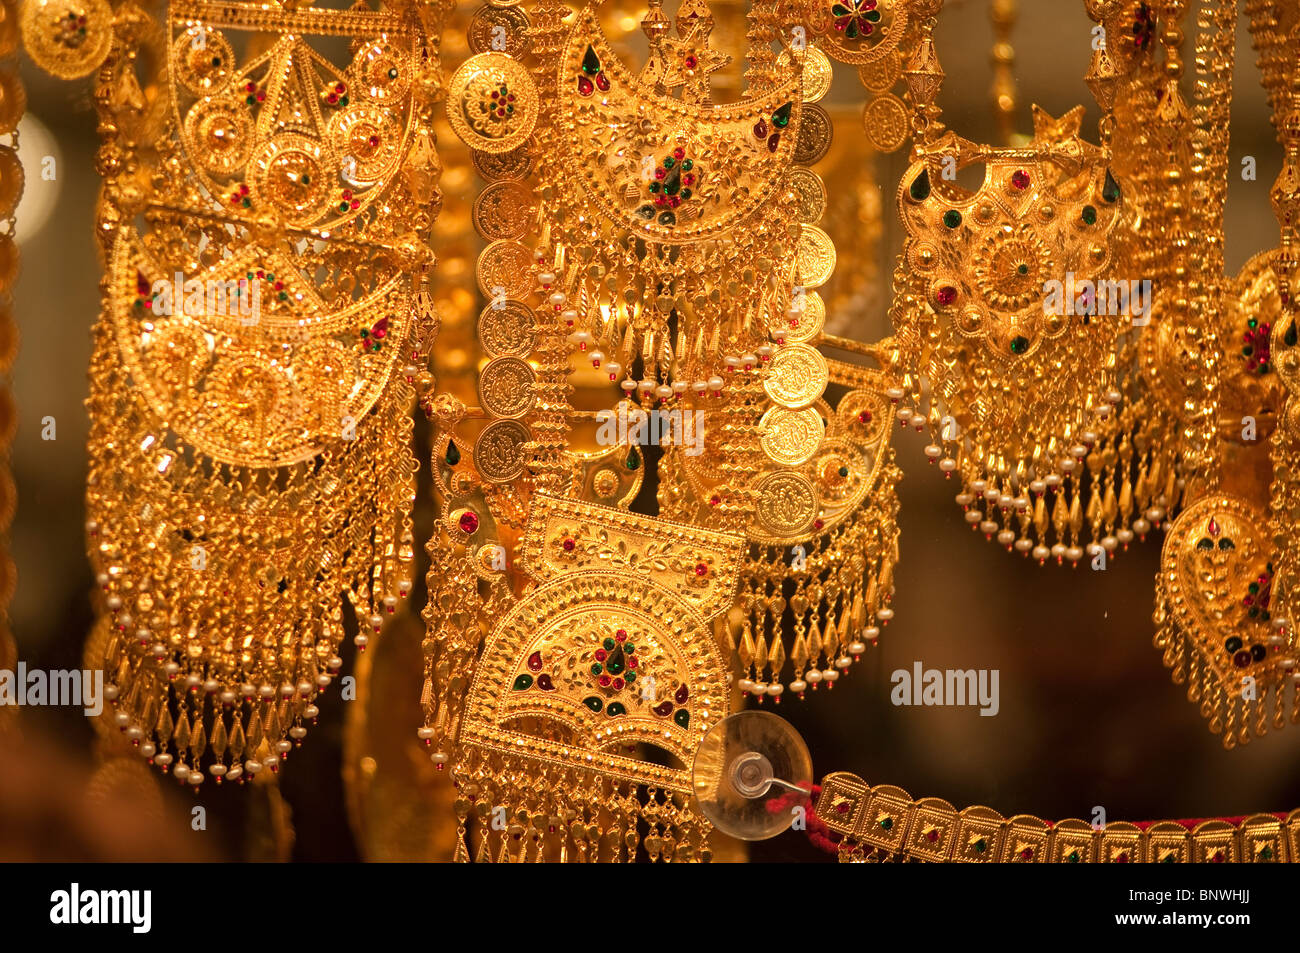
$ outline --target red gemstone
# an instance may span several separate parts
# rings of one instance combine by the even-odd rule
[[[1024,170],[1018,170],[1013,173],[1011,181],[1016,188],[1022,190],[1027,188],[1030,183],[1030,175]]]
[[[626,659],[628,669],[636,669],[639,663],[635,655],[629,654]]]
[[[549,674],[545,673],[538,676],[536,683],[539,688],[544,691],[551,691],[555,690],[554,684]]]
[[[777,150],[780,140],[780,133],[774,133],[767,139],[767,145],[768,151],[773,153]]]
[[[665,717],[673,711],[674,705],[669,701],[664,701],[652,709],[652,712],[658,716]]]
[[[1033,858],[1034,852],[1032,847],[1025,847],[1020,853],[1021,860],[1029,860]]]
[[[858,415],[858,421],[864,424],[869,422],[873,419],[871,413],[867,411],[861,411]]]
[[[945,306],[952,304],[956,300],[957,294],[957,289],[952,286],[941,286],[936,293],[936,300],[940,305]]]
[[[822,529],[824,525],[824,521],[819,518],[814,520],[814,528],[818,530]]]
[[[765,139],[768,133],[768,129],[765,121],[760,119],[753,127],[753,134],[756,139]]]
[[[1220,528],[1215,519],[1211,518],[1207,526],[1208,533],[1212,536],[1218,536],[1220,532]]]
[[[476,532],[479,527],[479,518],[473,511],[466,511],[459,517],[458,524],[459,528],[467,534],[472,534]]]
[[[688,69],[694,69],[697,64],[697,59],[693,56],[687,56],[684,61],[685,65]]]
[[[689,690],[687,685],[684,683],[679,686],[675,693],[674,698],[678,705],[685,704],[689,697]]]
[[[601,662],[605,661],[607,654],[604,649],[598,649],[594,654],[595,660]]]
[[[698,563],[695,568],[695,574],[699,577],[704,577],[708,572],[708,568],[706,564],[702,563]]]
[[[527,665],[530,670],[535,672],[540,671],[543,665],[542,655],[539,650],[530,655],[527,661]]]
[[[1118,855],[1115,860],[1116,863],[1129,863],[1129,858],[1128,853],[1124,852]]]
[[[939,837],[939,833],[937,829],[931,829],[926,835],[928,840],[932,843],[937,841]]]
[[[673,152],[674,157],[679,160],[685,157],[685,150],[681,147],[676,147]]]
[[[562,547],[565,552],[572,552],[576,546],[575,541],[571,538],[565,538],[562,543]]]
[[[624,682],[622,678],[614,678],[612,683],[612,687],[616,690],[621,690],[624,686]]]
[[[599,685],[602,687],[609,687],[612,681],[610,676],[606,675],[602,675],[599,679]]]
[[[627,632],[623,629],[618,629],[615,636],[616,641],[621,642],[626,641],[627,637]]]
[[[589,96],[593,93],[594,89],[593,85],[590,79],[585,76],[579,76],[577,83],[579,93],[583,96]]]
[[[848,802],[841,802],[836,805],[836,809],[837,813],[844,814],[848,812],[849,808]]]
[[[386,336],[389,325],[389,321],[387,317],[383,317],[370,328],[372,336],[381,340]]]
[[[597,74],[595,81],[596,85],[603,93],[610,89],[610,82],[603,72]]]

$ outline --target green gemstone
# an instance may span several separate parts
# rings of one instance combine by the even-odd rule
[[[960,212],[956,210],[948,210],[943,217],[943,223],[950,229],[955,229],[962,223],[962,216]]]
[[[641,463],[640,453],[634,448],[630,448],[626,463],[626,467],[630,470],[635,470],[639,468]]]
[[[688,188],[683,188],[680,193],[681,200],[686,200],[690,198],[692,194],[692,190]]]
[[[629,669],[624,676],[625,680],[630,683],[636,679],[636,672]]]
[[[342,96],[339,101],[339,105],[342,107],[346,107],[349,103],[349,98],[346,96]]]
[[[868,21],[873,23],[878,22],[881,18],[881,13],[876,10],[866,12],[865,17]]]
[[[592,674],[598,676],[603,673],[604,669],[601,663],[597,662],[590,665],[590,670]]]
[[[1160,862],[1166,864],[1173,863],[1177,862],[1176,854],[1172,851]]]
[[[1078,863],[1080,860],[1080,856],[1077,851],[1073,851],[1068,855],[1067,860],[1070,863]]]
[[[1272,860],[1273,856],[1273,850],[1268,846],[1264,846],[1260,851],[1258,855],[1261,861],[1268,862]]]
[[[1297,343],[1297,323],[1293,320],[1288,329],[1284,334],[1283,338],[1284,342],[1288,347],[1294,347]]]
[[[681,166],[682,171],[690,171],[693,167],[693,160],[688,158],[682,161]]]
[[[1108,203],[1113,203],[1119,200],[1122,196],[1122,192],[1118,183],[1108,168],[1106,175],[1105,181],[1102,192],[1103,199]]]
[[[850,472],[848,466],[843,466],[839,468],[838,472],[841,477],[848,477]]]
[[[513,684],[514,691],[527,691],[533,684],[533,677],[525,672],[516,677]]]
[[[621,674],[625,667],[625,659],[622,651],[617,649],[606,659],[605,666],[609,674],[617,676]]]
[[[1257,319],[1250,318],[1247,323],[1249,327],[1253,329],[1257,327],[1258,323]]]
[[[673,169],[676,164],[675,157],[669,156],[664,158],[662,164],[664,168],[669,170]]]
[[[592,46],[589,45],[583,57],[581,67],[584,73],[589,75],[593,75],[599,72],[601,67],[600,61]]]
[[[1086,224],[1091,225],[1095,224],[1097,219],[1097,211],[1094,206],[1088,205],[1082,209],[1081,218]]]
[[[611,717],[618,717],[626,714],[626,709],[624,705],[618,702],[612,702],[607,706],[606,711],[607,715]]]
[[[1022,263],[1017,267],[1017,271],[1021,276],[1028,274],[1029,268],[1027,264]]]
[[[611,652],[615,647],[617,643],[613,638],[605,638],[602,643],[603,648]]]
[[[461,461],[461,454],[458,448],[455,444],[453,440],[449,440],[445,454],[445,461],[448,466],[455,466]]]
[[[772,123],[778,128],[783,128],[787,127],[790,121],[792,112],[792,102],[787,102],[778,108],[772,115]]]
[[[888,831],[892,829],[894,821],[891,817],[887,816],[879,820],[879,825],[883,830]]]
[[[1027,338],[1023,336],[1017,336],[1010,341],[1010,349],[1013,354],[1019,355],[1024,353],[1028,350],[1029,342]]]
[[[631,644],[624,644],[623,648],[624,654],[631,655],[635,654],[635,647]]]
[[[598,697],[594,696],[590,696],[583,700],[583,704],[595,713],[600,713],[604,707],[602,700]]]
[[[657,194],[660,190],[661,186],[659,181],[652,181],[648,187],[649,191],[653,194]]]
[[[973,847],[976,853],[983,853],[987,848],[987,842],[982,838],[973,843]]]
[[[681,728],[686,729],[689,727],[690,717],[689,711],[685,709],[678,709],[673,716],[675,723]]]
[[[918,201],[922,201],[929,197],[931,191],[931,187],[928,170],[922,170],[922,172],[914,179],[909,188],[909,193],[912,199]]]

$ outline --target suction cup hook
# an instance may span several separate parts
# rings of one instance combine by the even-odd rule
[[[798,732],[784,719],[764,711],[742,711],[721,721],[706,734],[696,753],[692,769],[694,792],[702,813],[723,833],[747,841],[770,839],[790,827],[795,815],[793,810],[772,803],[793,793],[808,795],[812,785],[812,762],[807,748]]]

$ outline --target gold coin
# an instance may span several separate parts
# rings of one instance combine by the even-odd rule
[[[811,481],[801,473],[789,471],[776,471],[764,477],[757,486],[759,498],[756,513],[758,522],[762,529],[774,536],[785,537],[799,536],[807,532],[816,517],[818,505],[818,497]]]
[[[815,406],[796,410],[776,406],[768,409],[760,420],[760,443],[767,456],[776,463],[786,466],[797,466],[812,458],[820,446],[825,434],[824,421]]]
[[[833,133],[832,123],[828,113],[820,105],[808,104],[802,110],[793,160],[796,164],[813,165],[825,156],[830,147]]]
[[[520,239],[528,231],[535,210],[532,190],[518,181],[504,181],[491,183],[481,191],[473,204],[472,219],[476,229],[486,240]]]
[[[524,444],[531,439],[531,434],[527,427],[515,420],[498,420],[489,425],[481,432],[474,445],[473,458],[480,475],[489,482],[498,483],[510,482],[520,475],[524,468]]]
[[[869,143],[877,150],[885,153],[894,152],[905,143],[910,132],[910,124],[908,111],[901,100],[891,94],[887,93],[868,103],[864,109],[863,118],[864,129]]]
[[[874,62],[867,63],[860,66],[858,71],[860,80],[868,91],[879,94],[890,91],[897,82],[901,76],[902,66],[901,55],[896,51],[892,51]]]
[[[490,300],[515,299],[524,298],[533,288],[533,279],[531,274],[532,254],[528,247],[517,241],[500,240],[492,242],[482,250],[476,264],[476,277],[481,293]]]
[[[531,75],[522,64],[501,52],[484,52],[471,57],[458,68],[449,82],[446,102],[448,120],[456,134],[473,149],[494,153],[508,152],[522,144],[532,134],[538,114],[539,100]]]
[[[534,383],[535,375],[531,366],[525,361],[517,357],[505,357],[492,360],[481,371],[478,384],[478,391],[481,408],[492,415],[501,418],[513,418],[523,416],[531,409],[535,401]]]
[[[764,389],[768,397],[776,404],[791,409],[799,409],[809,406],[822,396],[829,379],[828,365],[824,357],[812,346],[805,344],[794,344],[780,348],[770,363],[764,383]]]
[[[786,343],[803,343],[819,335],[824,327],[826,312],[825,302],[817,291],[807,291],[801,296],[796,296],[792,303],[796,305],[796,315],[794,319],[796,323],[792,326],[787,318],[785,337]],[[797,307],[798,302],[802,302],[802,308]]]
[[[809,47],[803,61],[803,83],[804,103],[809,104],[819,101],[830,91],[833,78],[832,65],[830,60],[824,52],[815,47]]]
[[[479,315],[477,331],[479,342],[489,357],[506,356],[522,356],[531,352],[535,345],[535,326],[533,313],[529,306],[519,301],[502,298],[491,302]]]
[[[471,152],[471,161],[478,175],[489,182],[506,179],[525,179],[531,170],[532,160],[526,145],[513,150],[502,153],[489,153],[476,150]]]
[[[28,0],[22,5],[21,26],[25,48],[36,64],[53,76],[63,79],[77,79],[93,73],[107,57],[112,43],[114,14],[108,0]]]
[[[531,23],[528,17],[520,8],[482,6],[473,15],[467,30],[467,43],[472,53],[497,52],[516,57],[525,51],[526,45],[525,32]]]
[[[810,169],[796,167],[791,170],[787,179],[787,185],[796,197],[796,215],[800,222],[812,224],[820,220],[825,213],[827,198],[825,186],[820,177]]]
[[[796,277],[799,284],[806,289],[815,288],[825,284],[833,274],[836,263],[836,252],[834,244],[827,233],[817,226],[804,224],[802,229],[796,252]]]

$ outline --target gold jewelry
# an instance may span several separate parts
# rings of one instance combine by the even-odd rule
[[[816,806],[817,816],[831,832],[841,835],[838,858],[843,862],[1082,863],[1285,863],[1300,861],[1300,809],[1286,816],[1256,813],[1237,822],[1216,819],[1197,822],[1162,821],[1141,825],[1112,821],[1099,828],[1078,818],[1051,823],[1026,814],[1006,818],[988,807],[973,806],[959,811],[940,798],[913,799],[907,791],[891,785],[868,786],[860,777],[841,771],[824,777]]]
[[[360,647],[411,590],[413,471],[408,413],[416,392],[433,382],[422,366],[438,326],[422,283],[431,260],[423,241],[436,212],[438,167],[428,123],[438,90],[437,35],[444,9],[435,3],[348,12],[192,2],[169,7],[165,95],[176,112],[146,141],[148,102],[123,93],[123,80],[156,29],[138,9],[99,81],[105,198],[99,228],[110,261],[91,371],[88,536],[113,633],[103,652],[116,721],[146,757],[196,787],[206,774],[221,782],[278,766],[316,717],[315,695],[339,673],[343,594],[352,602],[361,626]],[[311,47],[313,37],[350,37],[352,61],[340,69]],[[240,59],[232,51],[248,30],[268,37]]]

